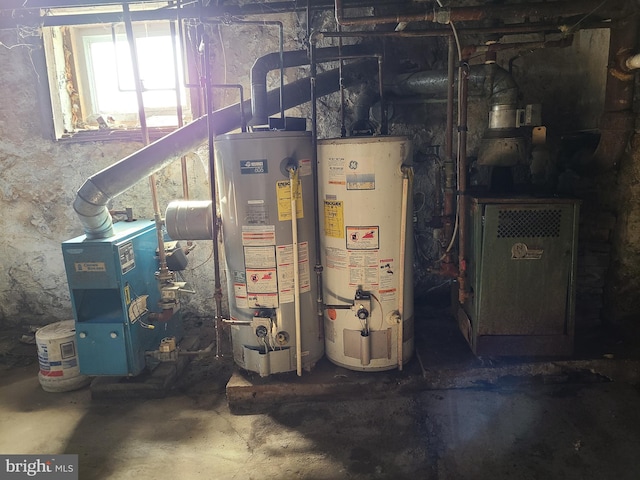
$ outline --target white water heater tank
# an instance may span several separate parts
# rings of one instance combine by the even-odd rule
[[[354,370],[385,370],[400,367],[412,357],[414,346],[414,330],[412,260],[413,256],[411,143],[407,137],[357,137],[322,140],[318,142],[319,197],[321,214],[320,231],[323,270],[325,349],[328,358],[335,364]]]

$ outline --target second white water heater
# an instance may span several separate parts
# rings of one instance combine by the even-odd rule
[[[335,364],[354,370],[386,370],[401,366],[411,358],[414,348],[414,324],[412,266],[413,253],[411,144],[407,137],[357,137],[322,140],[318,142],[319,197],[321,213],[320,231],[323,271],[325,350],[327,357]]]

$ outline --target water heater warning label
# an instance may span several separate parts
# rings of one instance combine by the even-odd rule
[[[367,290],[374,290],[378,289],[380,280],[379,267],[379,260],[378,251],[348,251],[349,278],[349,285],[354,287],[359,286]]]
[[[245,268],[275,268],[276,264],[274,246],[258,246],[252,247],[244,246],[244,252]]]
[[[242,244],[246,246],[271,245],[275,245],[275,225],[262,225],[258,226],[250,225],[242,225]]]
[[[324,200],[324,233],[326,237],[340,238],[344,238],[344,212],[343,201],[334,201]]]
[[[289,180],[282,180],[276,182],[276,188],[278,211],[278,221],[291,221],[291,212],[292,208],[291,201],[291,189]],[[296,195],[296,218],[300,219],[304,217],[302,194],[302,185],[299,179]]]
[[[373,226],[363,227],[361,226],[346,226],[346,248],[349,250],[377,250],[379,247],[379,226]]]
[[[280,303],[290,303],[294,301],[294,268],[293,247],[292,243],[287,245],[281,245],[277,246],[278,279]],[[310,292],[310,277],[309,254],[308,242],[302,242],[298,244],[298,263],[299,283],[300,293],[305,293]]]
[[[277,272],[276,268],[260,269],[254,269],[246,268],[246,275],[247,304],[250,308],[254,307],[277,308],[278,304]]]
[[[249,294],[254,293],[277,293],[277,273],[275,268],[271,269],[246,269],[247,281],[247,290]]]

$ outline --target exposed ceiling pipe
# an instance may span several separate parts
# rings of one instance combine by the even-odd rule
[[[568,35],[568,36],[555,40],[546,40],[531,42],[520,42],[494,43],[487,45],[470,45],[463,48],[463,57],[468,58],[475,54],[485,53],[493,53],[506,50],[534,50],[552,48],[563,48],[571,46],[573,43],[573,35]]]
[[[87,237],[91,239],[106,238],[113,235],[112,219],[108,211],[107,205],[113,198],[129,189],[139,181],[164,168],[182,155],[195,149],[208,138],[207,118],[205,115],[93,175],[80,187],[73,205]],[[216,136],[241,127],[241,106],[237,103],[212,113],[213,128]],[[285,85],[284,90],[284,108],[291,108],[304,103],[310,100],[310,87],[308,77]],[[347,87],[362,81],[354,74],[361,73],[364,79],[375,72],[374,62],[361,61],[345,65],[343,72]],[[320,97],[337,91],[339,87],[339,73],[337,68],[317,75],[317,92]],[[267,95],[267,114],[276,114],[279,110],[279,89],[273,89]],[[245,109],[251,108],[248,99],[244,104]]]
[[[263,14],[276,14],[303,10],[307,8],[299,1],[273,1],[269,2],[247,2],[242,5],[213,5],[214,1],[207,7],[191,10],[197,10],[199,15],[201,11],[208,14],[213,14],[222,16],[226,14],[240,15]],[[40,9],[89,7],[99,5],[120,5],[124,3],[135,4],[157,4],[159,0],[3,0],[0,6],[0,10]],[[333,0],[314,0],[310,6],[314,9],[328,9],[334,6]],[[349,7],[360,7],[370,5],[370,0],[349,0]],[[383,5],[394,5],[406,3],[408,1],[390,0],[377,0],[376,4]]]
[[[4,10],[11,12],[10,16],[0,16],[0,29],[21,26],[28,26],[41,27],[120,23],[124,20],[122,13],[118,11],[111,12],[66,14],[57,13],[52,15],[48,10],[56,8],[63,9],[70,7],[78,8],[112,4],[117,5],[123,4],[122,0],[112,2],[104,1],[92,2],[88,0],[1,0],[0,5],[0,13]],[[285,2],[249,3],[242,5],[227,5],[198,8],[188,5],[179,8],[169,7],[141,10],[132,10],[131,15],[132,21],[169,20],[176,20],[178,15],[183,19],[207,19],[256,15],[261,17],[303,11],[306,7],[303,2]],[[310,9],[317,10],[333,10],[334,5],[333,0],[313,2]],[[370,5],[366,0],[349,1],[349,7],[360,7]],[[376,5],[381,6],[402,3],[395,0],[377,0]],[[141,0],[152,5],[157,0]],[[42,15],[40,9],[46,9],[47,13]],[[137,0],[126,3],[143,3]]]
[[[606,21],[581,22],[577,27],[573,27],[565,23],[530,23],[512,24],[503,26],[489,27],[459,28],[457,33],[464,35],[513,34],[517,34],[547,32],[558,32],[563,33],[569,30],[603,28],[610,28],[612,22]],[[415,38],[434,37],[453,36],[452,28],[433,28],[421,30],[365,31],[366,30],[354,31],[322,32],[324,37],[331,38],[372,37]]]
[[[264,125],[268,123],[268,118],[270,114],[268,110],[266,101],[267,95],[266,79],[268,72],[280,68],[282,61],[285,68],[306,65],[310,63],[309,56],[307,50],[298,50],[296,51],[286,51],[281,57],[279,53],[271,53],[258,58],[255,62],[251,69],[251,91],[252,115],[251,125]],[[338,59],[342,56],[361,55],[366,55],[375,53],[375,48],[367,45],[350,45],[342,47],[342,53],[338,47],[329,47],[316,50],[317,55],[316,62],[321,63]]]
[[[390,15],[376,16],[344,17],[344,0],[335,0],[335,13],[337,24],[344,26],[369,25],[410,22],[434,22],[444,24],[462,21],[478,21],[496,18],[520,18],[531,17],[554,18],[574,16],[604,11],[604,7],[607,6],[607,14],[614,11],[612,4],[619,2],[611,1],[605,6],[601,0],[583,0],[566,2],[562,1],[538,3],[532,3],[505,5],[488,5],[469,7],[458,7],[435,9],[431,4],[421,13],[399,13]]]

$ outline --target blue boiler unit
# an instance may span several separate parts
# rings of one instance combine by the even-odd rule
[[[132,376],[140,374],[147,365],[145,351],[157,350],[162,340],[167,337],[174,337],[179,340],[182,334],[182,322],[177,308],[167,321],[152,323],[150,319],[153,314],[163,312],[159,305],[160,295],[156,273],[158,269],[158,244],[155,224],[151,221],[138,220],[131,222],[121,222],[114,224],[114,236],[102,239],[87,239],[85,235],[63,242],[62,249],[76,326],[76,339],[81,373],[87,375]]]

